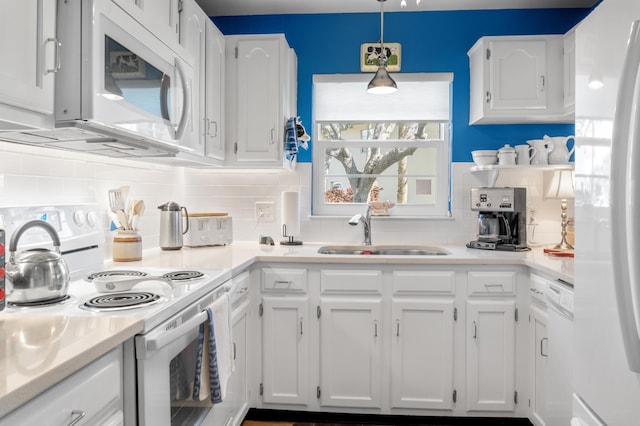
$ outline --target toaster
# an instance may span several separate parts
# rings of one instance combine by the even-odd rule
[[[188,218],[189,226],[187,231],[184,236],[184,245],[190,247],[194,247],[231,244],[233,239],[232,232],[232,217],[225,214],[217,213],[189,213]]]

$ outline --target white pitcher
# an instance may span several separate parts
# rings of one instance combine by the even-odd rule
[[[571,155],[575,151],[575,138],[573,135],[565,137],[550,137],[545,134],[544,140],[553,144],[555,148],[549,153],[548,160],[548,164],[567,164]],[[573,147],[569,150],[567,146],[569,139],[574,141]]]
[[[534,140],[528,140],[527,143],[536,149],[531,158],[531,165],[545,165],[549,164],[548,159],[549,153],[553,151],[555,146],[552,140],[542,139],[538,139]]]

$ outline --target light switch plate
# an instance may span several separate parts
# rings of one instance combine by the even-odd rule
[[[255,213],[256,223],[265,222],[275,222],[275,202],[256,202],[255,207]]]

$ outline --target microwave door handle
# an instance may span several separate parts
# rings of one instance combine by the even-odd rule
[[[160,98],[160,103],[161,117],[166,120],[170,123],[170,117],[168,107],[168,100],[170,84],[170,79],[165,73],[161,79]]]
[[[620,323],[628,366],[633,372],[640,372],[640,338],[636,316],[636,312],[640,305],[640,278],[638,274],[637,259],[640,254],[640,246],[636,238],[629,238],[637,233],[637,208],[636,203],[640,202],[639,190],[628,184],[638,179],[633,174],[637,172],[634,161],[640,160],[637,147],[630,148],[640,133],[640,123],[635,112],[640,106],[640,85],[638,81],[640,77],[640,21],[635,21],[632,26],[624,65],[618,90],[611,151],[611,164],[617,167],[611,167],[610,182],[611,229],[612,243],[612,262],[616,297]]]
[[[190,113],[191,101],[191,88],[186,77],[184,70],[182,66],[178,60],[176,60],[176,68],[178,72],[178,75],[182,83],[182,86],[184,91],[182,112],[179,124],[175,132],[175,139],[180,140],[184,133]]]

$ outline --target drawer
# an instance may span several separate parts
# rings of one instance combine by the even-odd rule
[[[262,291],[281,292],[306,293],[307,289],[307,269],[268,268],[262,268]]]
[[[118,347],[47,390],[9,414],[0,420],[0,426],[25,425],[31,426],[42,425],[68,425],[73,420],[80,417],[80,413],[84,413],[84,419],[78,424],[89,425],[104,424],[109,421],[122,419],[123,402],[122,398],[122,352]]]
[[[417,293],[436,294],[455,294],[455,272],[451,271],[393,271],[393,290],[394,294],[413,294]]]
[[[468,274],[468,296],[480,295],[484,296],[499,295],[515,295],[516,291],[517,272],[513,271],[470,271]]]
[[[329,293],[336,294],[348,293],[353,294],[382,294],[382,271],[378,270],[321,270],[321,294],[327,294]]]

